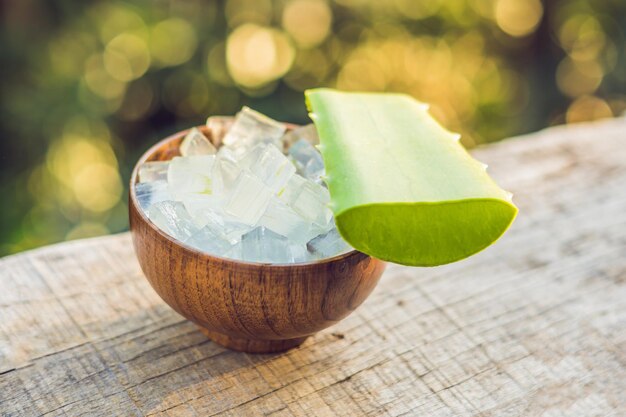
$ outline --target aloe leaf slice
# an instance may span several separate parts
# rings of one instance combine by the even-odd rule
[[[305,92],[308,107],[320,137],[320,148],[326,167],[326,180],[331,196],[331,205],[339,233],[356,249],[380,259],[412,266],[435,266],[463,259],[489,246],[505,232],[517,215],[517,208],[511,201],[510,194],[499,187],[487,174],[485,165],[472,158],[458,141],[460,135],[447,131],[430,116],[427,105],[405,95],[376,93],[349,93],[326,89],[313,89]]]

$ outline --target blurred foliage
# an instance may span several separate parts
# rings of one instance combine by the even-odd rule
[[[462,132],[464,145],[469,146],[552,125],[620,115],[626,107],[626,3],[622,0],[555,0],[542,3],[538,0],[379,0],[243,0],[205,1],[195,0],[111,1],[103,2],[14,0],[0,3],[1,100],[0,189],[0,256],[57,241],[121,231],[127,227],[127,183],[134,161],[152,142],[182,128],[202,123],[209,114],[234,114],[244,103],[283,121],[307,122],[302,93],[308,87],[329,86],[345,90],[400,91],[432,104],[431,113],[450,129]]]

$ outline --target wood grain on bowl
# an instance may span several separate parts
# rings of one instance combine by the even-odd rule
[[[139,209],[132,186],[137,180],[137,167],[145,161],[167,160],[179,154],[178,147],[186,130],[161,141],[140,158],[131,178],[129,205],[130,227],[135,251],[143,272],[154,289],[164,301],[180,314],[199,325],[204,333],[217,343],[235,350],[262,353],[281,351],[299,345],[310,335],[330,326],[345,317],[363,302],[375,287],[385,267],[383,262],[356,251],[314,262],[288,265],[277,265],[246,262],[215,256],[192,249],[159,230]],[[212,134],[204,126],[202,130],[210,139]]]

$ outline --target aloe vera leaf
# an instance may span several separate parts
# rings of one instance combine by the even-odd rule
[[[499,187],[487,174],[485,165],[472,158],[458,141],[460,135],[447,131],[429,115],[428,106],[402,94],[350,93],[326,89],[313,89],[305,92],[308,107],[320,137],[320,148],[326,167],[326,180],[331,196],[331,205],[339,233],[356,249],[380,259],[412,266],[435,266],[463,259],[489,246],[505,232],[517,215],[517,207],[510,201],[510,194]]]

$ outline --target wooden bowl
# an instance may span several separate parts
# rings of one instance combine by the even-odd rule
[[[306,263],[290,264],[268,264],[240,261],[212,255],[194,249],[174,239],[156,227],[145,215],[139,207],[133,186],[138,178],[138,167],[146,161],[168,160],[179,154],[179,144],[188,131],[182,131],[163,140],[147,151],[139,160],[132,173],[129,201],[130,228],[135,251],[141,267],[152,287],[166,303],[183,316],[200,326],[201,331],[214,341],[231,349],[253,353],[265,353],[281,351],[300,345],[307,337],[343,319],[362,303],[375,287],[385,267],[383,262],[355,250],[330,258]],[[212,141],[216,142],[207,127],[200,128]]]

